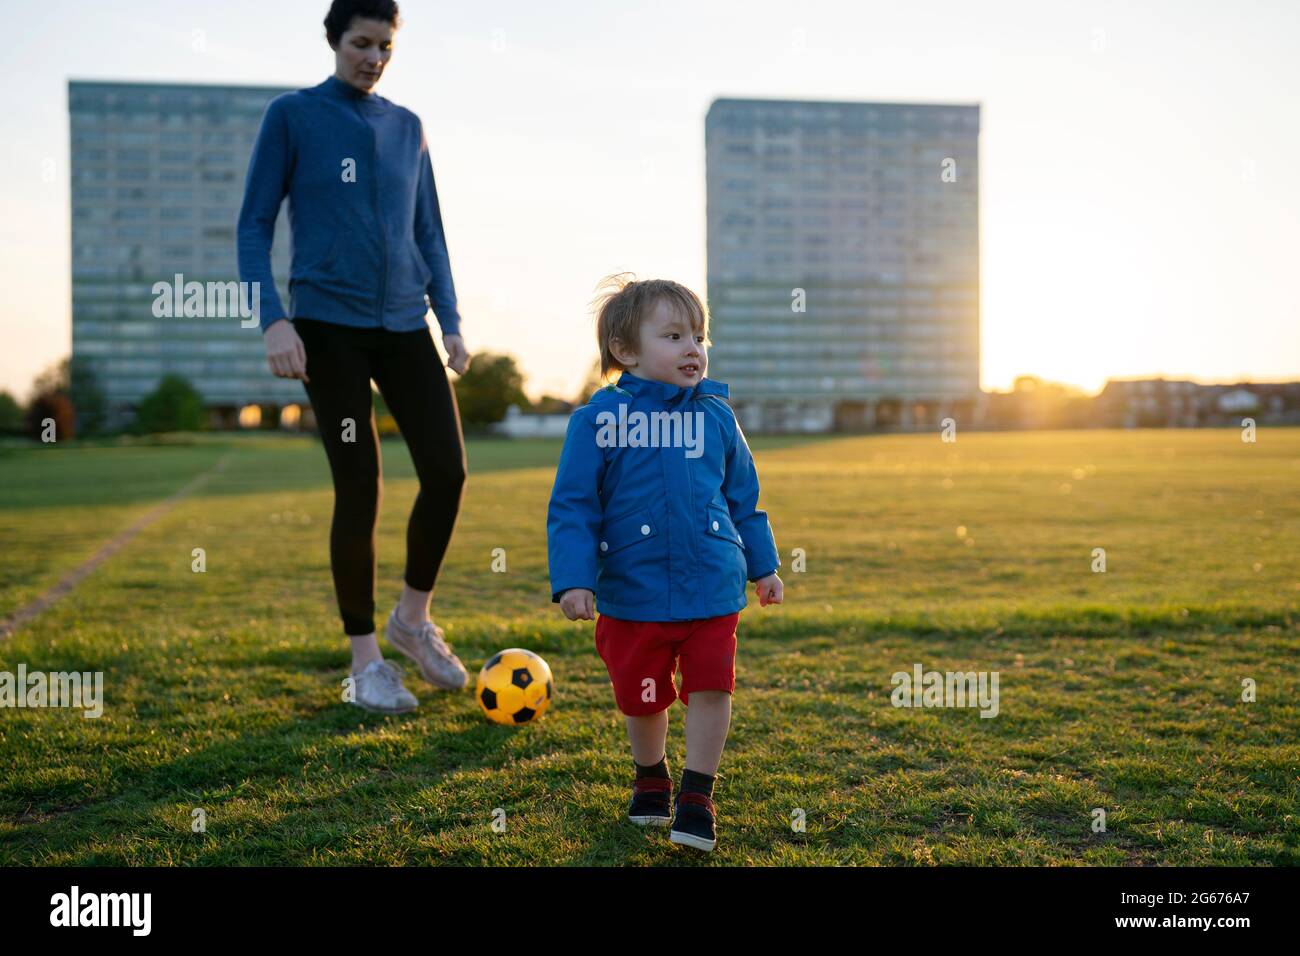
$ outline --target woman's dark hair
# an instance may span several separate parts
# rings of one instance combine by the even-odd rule
[[[398,4],[393,0],[333,0],[324,22],[327,39],[331,48],[337,48],[342,36],[350,26],[354,17],[384,21],[391,23],[395,29],[398,25]]]

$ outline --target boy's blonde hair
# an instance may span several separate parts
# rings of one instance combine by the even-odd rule
[[[628,350],[638,350],[640,325],[659,301],[666,301],[679,315],[688,320],[694,333],[705,335],[705,344],[709,346],[709,316],[707,307],[692,290],[672,280],[656,279],[637,281],[633,273],[619,273],[605,277],[597,287],[598,295],[593,301],[593,308],[596,313],[596,333],[600,352],[601,380],[608,379],[611,371],[623,371],[624,367],[613,354],[610,344],[615,338]]]

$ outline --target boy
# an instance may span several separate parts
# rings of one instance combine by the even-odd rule
[[[613,685],[616,703],[626,720],[636,775],[628,815],[638,825],[671,825],[670,841],[708,851],[717,844],[713,785],[730,722],[738,614],[746,605],[746,580],[755,582],[760,606],[783,601],[779,558],[766,512],[757,509],[759,486],[750,450],[728,403],[728,385],[706,379],[708,314],[697,295],[669,280],[631,281],[612,276],[612,285],[599,301],[597,322],[602,374],[621,369],[618,382],[596,392],[570,419],[548,511],[548,548],[552,598],[570,620],[593,620],[595,594],[601,597],[594,638]],[[679,694],[673,682],[679,659],[682,673],[681,699],[686,706],[686,760],[676,801],[666,760],[667,709]]]

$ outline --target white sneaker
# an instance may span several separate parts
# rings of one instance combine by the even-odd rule
[[[465,687],[468,679],[466,670],[461,662],[446,644],[444,631],[428,620],[418,628],[410,628],[400,621],[396,607],[387,621],[386,637],[400,651],[418,665],[424,678],[430,683],[440,688],[456,690]]]
[[[361,673],[352,675],[355,682],[355,704],[368,711],[389,714],[403,713],[416,709],[419,701],[401,684],[400,673],[394,665],[384,660],[373,660]]]

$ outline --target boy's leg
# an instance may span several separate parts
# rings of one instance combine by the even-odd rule
[[[633,754],[634,780],[627,815],[629,820],[638,825],[668,826],[672,818],[672,779],[666,756],[667,712],[666,708],[654,714],[637,716],[626,715],[626,723]]]
[[[624,714],[635,770],[635,778],[627,818],[639,825],[668,825],[671,821],[671,777],[666,761],[667,710],[677,695],[672,676],[676,667],[671,646],[676,633],[672,627],[650,622],[626,621],[598,613],[595,630],[596,647],[608,670],[619,710]]]
[[[682,688],[680,695],[687,708],[685,723],[686,753],[685,770],[711,777],[716,774],[728,732],[731,713],[731,694],[735,685],[736,626],[739,613],[711,618],[699,624],[679,647]]]
[[[658,764],[665,759],[666,749],[666,739],[669,721],[667,708],[656,713],[642,716],[626,716],[627,729],[634,762],[643,767],[650,767]]]
[[[670,841],[706,851],[712,851],[717,843],[717,833],[713,792],[715,777],[728,730],[731,708],[731,695],[728,691],[696,690],[690,693],[686,719],[686,758],[670,833]]]
[[[737,612],[699,622],[679,648],[682,680],[681,698],[687,706],[686,727],[686,760],[670,833],[670,841],[710,852],[717,844],[715,813],[712,797],[715,777],[729,726],[731,710],[731,693],[734,689],[735,631],[739,616]]]
[[[605,614],[598,614],[594,630],[595,646],[607,669],[618,709],[628,720],[628,730],[634,754],[657,761],[662,755],[667,723],[666,710],[677,697],[673,676],[676,664],[671,647],[676,632],[657,623],[618,619]]]
[[[693,691],[690,696],[685,722],[686,755],[685,770],[711,777],[716,775],[728,733],[732,701],[731,694],[725,691]]]

